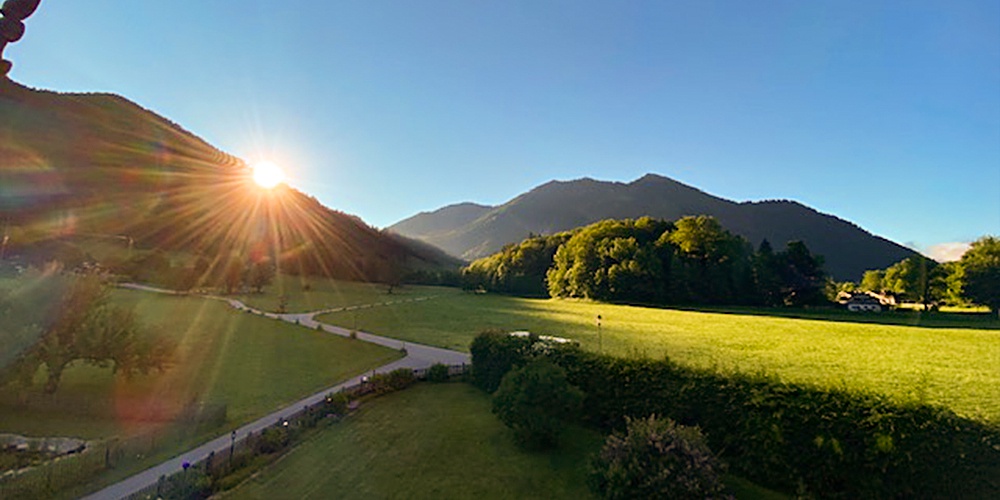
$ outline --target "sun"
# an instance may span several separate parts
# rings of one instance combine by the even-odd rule
[[[253,164],[253,180],[261,187],[268,189],[273,188],[284,181],[285,177],[284,173],[280,167],[274,163],[269,161],[261,161]]]

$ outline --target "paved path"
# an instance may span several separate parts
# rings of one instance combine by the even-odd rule
[[[380,336],[358,331],[356,339],[395,349],[406,349],[405,357],[302,399],[240,428],[235,431],[235,442],[242,441],[251,432],[258,433],[263,429],[290,416],[303,408],[320,402],[330,393],[360,383],[362,377],[371,373],[386,373],[399,368],[421,369],[437,363],[456,365],[472,362],[469,354]],[[176,457],[85,497],[84,500],[117,500],[156,483],[160,477],[181,471],[184,463],[195,463],[204,459],[211,453],[221,454],[228,451],[233,441],[232,434],[225,434]],[[202,296],[208,298],[227,301],[234,308],[293,323],[312,329],[319,327],[326,332],[346,337],[350,336],[350,330],[316,321],[314,317],[322,313],[373,307],[374,305],[355,306],[304,313],[280,314],[265,312],[247,306],[239,300],[214,296]],[[122,284],[123,288],[175,295],[179,292],[135,284]],[[407,299],[378,305],[426,300],[430,297]]]

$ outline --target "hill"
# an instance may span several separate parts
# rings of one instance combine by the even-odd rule
[[[520,241],[531,234],[550,234],[571,229],[606,219],[635,218],[645,216],[674,220],[686,215],[710,215],[716,217],[725,228],[746,238],[757,247],[765,238],[778,248],[791,240],[802,240],[815,253],[825,257],[827,271],[838,280],[858,280],[866,270],[886,267],[916,252],[873,234],[847,221],[818,211],[793,201],[736,202],[717,197],[668,178],[652,174],[628,183],[598,181],[588,178],[570,181],[551,181],[496,207],[485,207],[469,204],[455,205],[428,213],[422,213],[391,226],[389,230],[435,245],[456,256],[471,260],[496,252],[506,244]]]
[[[30,89],[6,79],[0,81],[0,221],[7,239],[8,254],[40,248],[52,240],[75,236],[100,236],[130,241],[135,247],[182,251],[211,256],[232,254],[272,256],[288,271],[350,279],[381,280],[407,269],[445,268],[458,265],[458,261],[434,250],[376,230],[358,218],[323,206],[314,198],[285,185],[265,191],[251,181],[245,162],[221,151],[172,122],[115,94],[65,94]]]

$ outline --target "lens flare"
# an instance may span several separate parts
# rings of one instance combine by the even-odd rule
[[[285,177],[284,173],[280,167],[272,162],[268,161],[263,161],[256,163],[253,167],[253,180],[260,186],[267,189],[271,189],[284,181]]]

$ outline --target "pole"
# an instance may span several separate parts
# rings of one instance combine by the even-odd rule
[[[599,344],[599,352],[603,354],[603,343],[601,325],[602,327],[602,317],[599,313],[596,320],[597,329]]]

